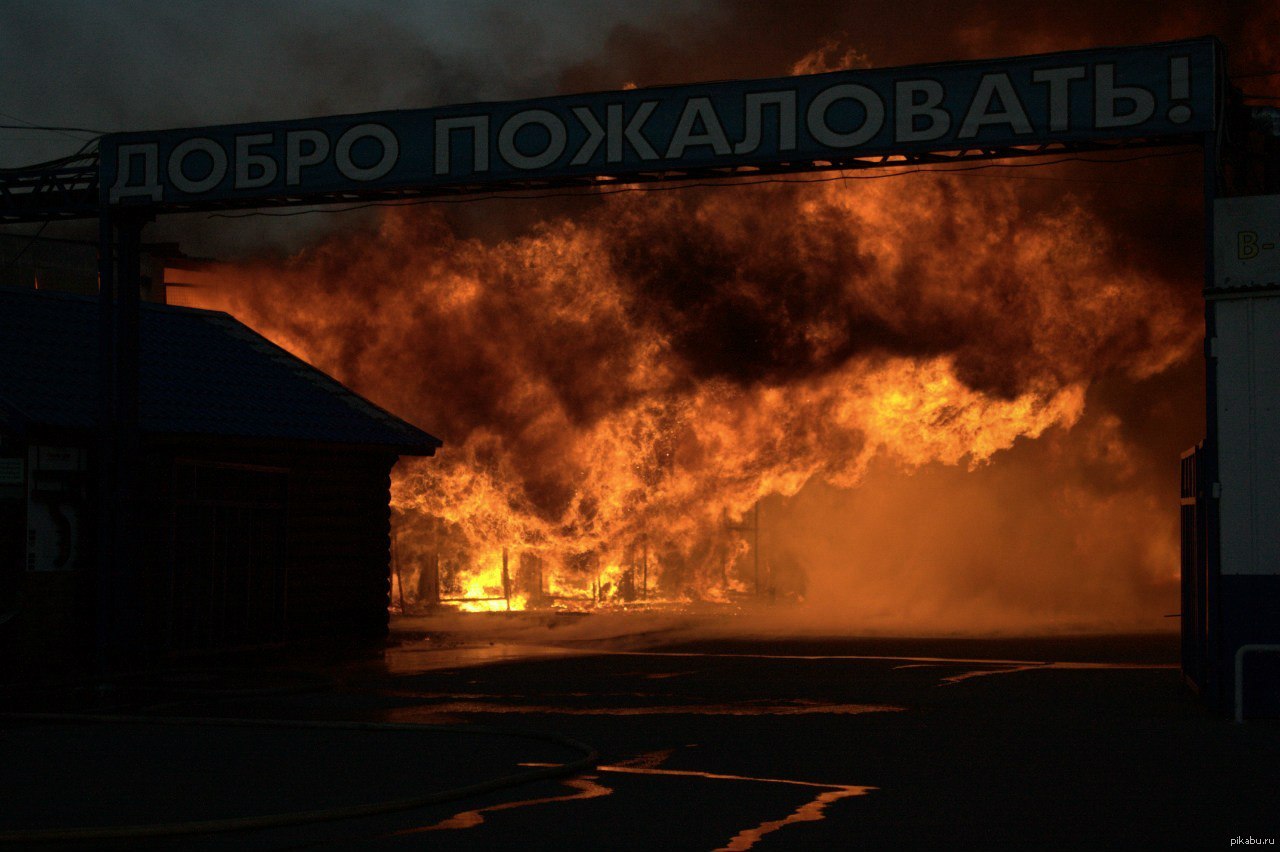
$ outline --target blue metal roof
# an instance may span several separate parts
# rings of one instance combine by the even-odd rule
[[[430,455],[443,442],[376,406],[317,369],[275,345],[226,313],[143,303],[140,313],[139,419],[143,433],[161,435],[193,435],[292,440],[385,447],[404,454]],[[92,431],[98,422],[99,304],[97,298],[0,286],[0,421],[23,427],[38,426]]]

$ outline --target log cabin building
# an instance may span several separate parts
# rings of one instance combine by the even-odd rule
[[[11,672],[37,662],[88,663],[101,639],[101,610],[111,606],[128,626],[130,658],[155,661],[183,654],[329,638],[344,640],[382,637],[387,629],[389,584],[389,475],[399,455],[432,456],[441,441],[383,410],[223,313],[144,302],[139,327],[138,448],[134,476],[136,499],[125,573],[102,582],[95,516],[100,450],[99,306],[97,297],[0,286],[0,658]]]

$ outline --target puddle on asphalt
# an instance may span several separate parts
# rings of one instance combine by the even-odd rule
[[[726,846],[720,848],[715,852],[743,852],[750,849],[765,836],[795,823],[804,822],[819,821],[825,818],[825,810],[831,804],[840,799],[863,795],[875,788],[855,786],[845,786],[823,792],[781,820],[767,821],[753,828],[745,830],[734,836]]]
[[[1166,670],[1179,668],[1178,664],[1165,664],[1065,662],[1035,662],[1022,664],[1000,663],[998,668],[978,669],[942,678],[942,684],[955,684],[973,678],[1028,671],[1051,670]]]
[[[878,788],[869,786],[828,784],[800,780],[736,775],[692,770],[664,769],[652,764],[663,762],[671,753],[670,749],[624,763],[596,766],[598,773],[628,774],[649,776],[697,778],[714,781],[747,782],[813,788],[823,791],[781,819],[767,820],[737,833],[723,846],[717,848],[714,852],[746,852],[766,836],[795,823],[819,821],[825,818],[827,808],[833,803],[842,799],[864,795]],[[524,767],[543,767],[556,765],[544,763],[520,763]],[[584,796],[569,796],[545,801],[567,800]]]
[[[373,693],[381,697],[427,701],[442,700],[485,700],[492,699],[510,701],[526,699],[536,697],[521,693],[493,692],[442,692],[396,689],[380,689]],[[667,693],[659,693],[635,691],[552,692],[547,691],[535,696],[544,699],[555,698],[605,698],[652,699],[671,695]],[[476,682],[468,681],[469,685]]]
[[[857,785],[836,785],[787,779],[732,775],[689,770],[672,770],[643,766],[621,765],[605,765],[597,767],[598,772],[660,776],[692,777],[720,781],[750,782],[816,788],[825,790],[813,799],[805,803],[782,819],[765,821],[756,826],[739,832],[724,846],[717,848],[716,852],[743,852],[750,849],[764,837],[789,825],[802,822],[824,820],[826,808],[832,803],[841,799],[863,795],[877,788]]]
[[[818,714],[855,715],[882,712],[902,712],[904,707],[885,705],[811,702],[803,701],[725,703],[713,704],[682,704],[614,707],[600,706],[579,707],[543,704],[518,704],[471,700],[434,703],[395,709],[386,715],[390,721],[414,721],[423,714],[437,715],[474,714],[537,714],[579,716],[644,716],[657,715],[740,716],[788,716]]]
[[[498,663],[557,657],[580,656],[591,653],[564,647],[544,645],[528,645],[509,643],[484,643],[442,648],[415,644],[389,648],[384,655],[384,663],[389,674],[400,675],[444,669],[461,668]]]
[[[883,655],[815,655],[781,654],[666,651],[624,651],[595,649],[591,653],[600,656],[619,656],[673,658],[703,658],[757,660],[812,661],[880,661],[914,663],[1020,665],[1039,665],[1038,661],[997,659]]]
[[[831,661],[847,660],[895,662],[894,669],[973,667],[968,670],[940,678],[939,685],[949,685],[980,677],[1040,670],[1157,670],[1178,668],[1172,664],[1103,663],[875,655],[791,655],[684,652],[584,650],[512,644],[490,644],[443,649],[405,648],[386,657],[389,673],[400,674],[541,658],[573,656],[613,656]],[[447,699],[436,703],[393,710],[389,718],[411,720],[426,714],[536,714],[586,716],[698,715],[706,716],[776,716],[818,714],[852,715],[906,710],[899,706],[808,701],[758,701],[609,707],[503,703],[523,696],[474,693],[406,693],[403,697]],[[747,852],[763,839],[794,824],[825,820],[829,806],[843,799],[862,796],[878,788],[869,786],[830,784],[791,779],[745,776],[690,770],[665,769],[661,766],[673,752],[667,750],[643,755],[623,763],[596,766],[596,773],[692,778],[715,782],[766,784],[808,788],[817,791],[815,796],[779,819],[766,820],[736,833],[716,852]],[[484,823],[485,813],[606,797],[616,792],[599,781],[599,774],[577,776],[560,782],[570,793],[515,801],[460,812],[438,823],[397,832],[401,834],[474,828]],[[693,673],[691,672],[630,673],[654,681]],[[526,767],[544,767],[558,764],[522,763]],[[613,696],[643,698],[644,694],[632,693]]]
[[[816,789],[822,791],[780,819],[766,820],[752,827],[741,830],[714,852],[747,852],[768,835],[797,823],[819,821],[826,818],[826,810],[832,804],[842,799],[864,795],[877,789],[872,786],[827,784],[793,779],[747,776],[691,770],[662,769],[660,765],[670,757],[674,750],[665,750],[644,754],[623,763],[596,766],[596,773],[625,774],[658,777],[693,778],[714,781],[756,783]],[[508,802],[459,812],[439,822],[396,832],[393,836],[402,836],[442,830],[462,830],[476,828],[484,823],[486,814],[527,807],[594,799],[612,795],[616,790],[599,782],[599,774],[586,774],[563,780],[561,784],[574,792],[559,796],[545,796]],[[537,762],[523,762],[519,766],[530,768],[554,767],[560,764]]]
[[[484,814],[531,806],[595,798],[611,795],[613,790],[598,783],[596,775],[584,775],[559,782],[577,792],[568,795],[538,798],[508,802],[458,813],[438,823],[397,832],[394,836],[408,835],[430,831],[474,828],[484,823]],[[533,764],[521,764],[528,767]],[[538,764],[551,766],[556,764]]]
[[[1026,660],[877,655],[811,655],[660,651],[630,651],[568,648],[551,645],[527,645],[511,643],[492,643],[443,648],[410,645],[390,650],[385,657],[388,674],[403,674],[525,660],[575,656],[624,656],[670,658],[702,658],[813,661],[882,661],[900,663],[894,669],[924,668],[957,665],[971,665],[984,667],[941,678],[943,684],[957,683],[976,677],[1046,669],[1080,669],[1157,670],[1179,668],[1176,664],[1057,662]],[[459,708],[436,708],[443,712],[561,712],[571,715],[642,715],[643,709],[630,712],[564,709],[463,709]],[[903,708],[866,705],[837,705],[843,707],[864,707],[858,710],[798,711],[791,712],[873,712]],[[685,675],[693,672],[643,673],[646,679],[655,680]],[[682,711],[663,708],[650,708],[649,712],[662,714]],[[727,715],[718,709],[709,715]],[[729,715],[758,715],[734,713]]]

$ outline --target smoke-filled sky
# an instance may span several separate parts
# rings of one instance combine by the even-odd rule
[[[1083,2],[967,2],[703,0],[539,0],[435,0],[421,3],[350,0],[181,2],[69,0],[10,0],[0,5],[0,123],[79,127],[111,131],[278,119],[524,97],[601,89],[784,74],[849,63],[885,66],[1216,34],[1225,39],[1234,71],[1276,66],[1275,40],[1280,14],[1268,0]],[[255,251],[286,243],[299,229],[308,233],[335,225],[319,216],[306,222],[242,223],[165,222],[153,229],[153,237],[183,236],[196,249],[221,255],[240,249]],[[69,153],[79,147],[75,135],[0,129],[0,166],[11,166]]]
[[[428,516],[448,527],[454,559],[489,560],[506,546],[586,571],[632,560],[642,540],[667,571],[665,592],[708,591],[746,551],[717,537],[760,502],[769,581],[786,597],[805,599],[811,629],[946,631],[1170,628],[1177,607],[1177,455],[1202,435],[1200,154],[1167,150],[1141,160],[792,185],[475,204],[241,220],[168,216],[147,237],[180,241],[187,252],[226,259],[181,295],[189,303],[226,309],[401,416],[446,439],[438,459],[400,466],[396,479],[397,511],[410,554]],[[0,8],[1,112],[26,122],[117,130],[286,118],[638,86],[973,58],[1217,34],[1226,42],[1233,72],[1278,69],[1275,3],[715,2],[582,3],[9,3]],[[0,130],[0,165],[74,151],[71,137]],[[1249,89],[1276,94],[1275,78],[1259,78]]]

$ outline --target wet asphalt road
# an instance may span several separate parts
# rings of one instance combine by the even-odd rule
[[[491,644],[438,637],[406,641],[379,659],[309,666],[333,676],[327,686],[295,690],[228,690],[183,697],[121,692],[119,709],[175,715],[289,719],[341,719],[514,728],[563,734],[598,748],[602,760],[593,771],[394,814],[226,835],[153,841],[152,848],[219,849],[716,849],[1229,848],[1231,838],[1280,835],[1280,726],[1271,721],[1238,726],[1204,711],[1180,684],[1174,637],[1032,640],[705,640],[696,642]],[[278,801],[280,810],[328,806],[480,779],[574,759],[572,749],[504,738],[394,732],[357,737],[253,733],[254,739],[207,730],[118,743],[119,733],[75,734],[88,774],[118,772],[124,787],[155,774],[152,763],[185,754],[174,773],[199,790],[202,817],[237,814],[245,801]],[[147,821],[194,818],[178,801],[141,809]],[[25,743],[72,734],[40,725],[4,732]],[[236,751],[253,752],[259,769],[246,771]],[[42,811],[43,824],[58,824],[60,803]],[[135,840],[75,848],[137,848]],[[95,741],[117,749],[94,763]],[[120,768],[119,752],[137,755],[133,769]],[[26,823],[10,812],[4,827]]]

